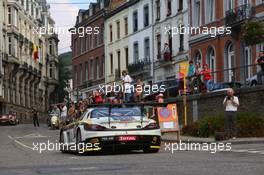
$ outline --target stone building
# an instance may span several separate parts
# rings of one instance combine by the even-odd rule
[[[28,1],[24,0],[3,0],[1,6],[0,14],[1,38],[0,43],[2,72],[4,76],[1,76],[1,87],[2,93],[0,107],[0,113],[6,113],[15,112],[20,120],[23,121],[30,119],[31,115],[31,110],[34,108],[39,111],[41,116],[45,116],[47,110],[51,99],[50,95],[54,90],[55,86],[58,82],[58,71],[57,67],[58,59],[58,38],[56,34],[51,31],[42,34],[38,32],[41,27],[48,30],[49,28],[54,27],[54,22],[50,16],[49,7],[45,0],[32,0]]]

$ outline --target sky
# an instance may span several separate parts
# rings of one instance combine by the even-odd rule
[[[50,4],[51,8],[50,10],[52,18],[55,20],[55,27],[61,28],[62,27],[70,28],[74,26],[77,14],[78,14],[79,9],[88,9],[89,5],[90,2],[94,2],[97,0],[47,0],[48,3],[67,3],[65,4]],[[65,34],[61,33],[60,35],[59,33],[59,38],[60,42],[59,43],[58,50],[59,54],[66,52],[71,51],[70,47],[71,45],[71,35],[69,34]],[[88,3],[86,4],[66,4],[68,3]]]

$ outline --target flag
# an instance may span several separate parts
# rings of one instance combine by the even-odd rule
[[[38,50],[38,45],[37,47],[34,43],[33,46],[33,58],[36,62],[37,59],[39,59]]]

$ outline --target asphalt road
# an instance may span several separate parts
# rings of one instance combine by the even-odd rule
[[[0,175],[17,175],[46,174],[62,175],[83,174],[105,174],[109,175],[120,174],[146,174],[170,174],[193,175],[195,174],[236,175],[263,175],[264,169],[264,144],[255,144],[233,145],[231,151],[223,151],[213,154],[208,151],[193,151],[187,150],[170,152],[165,146],[165,142],[159,153],[155,154],[145,154],[139,151],[133,152],[122,152],[107,154],[97,154],[81,156],[73,154],[64,154],[57,150],[47,150],[41,153],[34,149],[34,144],[41,143],[55,143],[58,139],[58,131],[50,130],[42,124],[40,128],[35,128],[31,125],[20,125],[16,126],[0,126]]]

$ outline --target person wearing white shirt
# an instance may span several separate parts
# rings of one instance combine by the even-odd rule
[[[226,112],[225,119],[225,128],[227,133],[229,137],[235,139],[236,137],[236,115],[239,105],[239,101],[238,97],[234,96],[234,90],[230,88],[230,89],[227,90],[227,95],[224,100],[223,103],[223,104],[225,108],[225,114]]]
[[[131,87],[132,79],[128,74],[127,70],[124,70],[122,73],[122,77],[124,88],[124,101],[126,102],[130,102],[132,97],[132,92]]]

